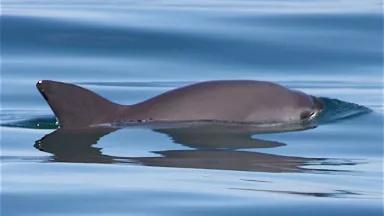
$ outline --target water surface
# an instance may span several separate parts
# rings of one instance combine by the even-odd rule
[[[382,22],[381,1],[292,0],[214,1],[137,1],[119,0],[106,2],[95,0],[67,1],[47,1],[7,0],[2,2],[1,31],[1,215],[283,215],[381,215],[383,211],[383,137]],[[198,125],[157,127],[137,126],[110,128],[97,128],[79,131],[56,130],[55,119],[48,106],[35,88],[35,83],[41,79],[51,79],[75,83],[92,90],[118,103],[129,104],[138,102],[168,90],[199,81],[215,79],[249,79],[274,81],[291,88],[329,99],[328,110],[319,123],[304,130],[273,133],[254,133],[245,128],[235,129],[220,125]]]

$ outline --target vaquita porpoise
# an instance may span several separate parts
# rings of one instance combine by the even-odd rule
[[[319,98],[294,90],[289,89],[276,83],[262,81],[238,80],[206,81],[171,90],[142,102],[131,105],[123,105],[112,102],[87,89],[72,84],[47,80],[37,81],[37,87],[52,109],[58,120],[60,127],[65,128],[83,128],[96,125],[114,123],[168,122],[191,121],[209,121],[230,122],[259,124],[294,123],[310,120],[317,116],[323,110],[323,104]]]

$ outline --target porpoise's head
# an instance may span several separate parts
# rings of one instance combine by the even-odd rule
[[[254,91],[254,103],[252,104],[253,112],[248,116],[246,120],[251,122],[267,124],[272,124],[279,123],[288,124],[292,123],[294,124],[302,122],[309,122],[317,117],[321,113],[324,108],[323,102],[318,98],[300,91],[290,89],[281,85],[272,83],[267,83],[262,85]]]
[[[312,120],[314,119],[323,111],[324,107],[324,103],[317,97],[303,93],[303,92],[293,90],[289,90],[293,93],[293,104],[294,112],[293,116],[294,120],[298,120],[303,122],[307,122]]]

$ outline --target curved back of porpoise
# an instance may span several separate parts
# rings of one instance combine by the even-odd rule
[[[261,124],[282,123],[295,123],[305,120],[310,119],[323,108],[316,98],[301,92],[290,90],[277,84],[260,81],[212,81],[199,83],[169,91],[137,104],[129,105],[122,105],[114,103],[84,88],[71,84],[46,80],[37,82],[37,87],[52,109],[58,120],[61,128],[82,128],[105,123],[144,122],[150,121],[169,122],[192,121],[207,121],[244,122]]]
[[[103,123],[111,121],[112,116],[126,108],[125,106],[114,103],[100,96],[93,92],[78,86],[71,84],[46,80],[41,80],[36,85],[38,89],[45,99],[58,119],[60,127],[67,128],[83,128],[94,124]]]

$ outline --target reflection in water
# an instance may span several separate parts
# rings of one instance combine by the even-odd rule
[[[164,157],[149,157],[135,158],[142,164],[150,166],[175,167],[186,168],[199,168],[210,169],[229,170],[246,171],[269,172],[301,172],[307,170],[307,169],[299,167],[316,159],[297,157],[292,157],[261,153],[254,152],[240,151],[216,150],[174,150],[170,151],[155,152],[162,155]]]
[[[51,133],[45,136],[40,140],[36,141],[35,146],[39,150],[53,154],[52,160],[58,162],[66,162],[89,163],[114,163],[115,157],[102,154],[101,149],[93,146],[92,145],[96,144],[100,138],[116,130],[112,128],[89,128],[91,129],[71,130],[58,129]]]
[[[162,133],[166,135],[175,143],[190,147],[191,148],[202,150],[217,149],[224,149],[229,150],[249,148],[269,148],[281,146],[284,146],[285,144],[274,141],[263,140],[259,139],[253,139],[251,136],[261,130],[260,128],[250,125],[210,124],[202,124],[194,126],[182,127],[160,128],[153,129],[153,131]]]
[[[277,193],[282,194],[297,195],[304,196],[319,197],[323,197],[342,198],[346,197],[350,198],[356,196],[360,196],[363,194],[359,193],[356,193],[351,191],[343,190],[336,190],[329,192],[308,192],[292,191],[272,190],[251,189],[248,188],[232,188],[230,189],[246,191],[264,192]]]
[[[121,157],[103,154],[100,148],[94,146],[100,138],[119,129],[115,128],[100,127],[77,130],[71,130],[59,129],[45,136],[40,140],[36,142],[35,147],[45,152],[53,154],[51,160],[57,162],[96,163],[133,163],[151,166],[212,169],[227,170],[268,172],[295,172],[314,171],[319,169],[302,168],[306,165],[317,164],[325,164],[326,160],[319,158],[312,158],[285,156],[240,150],[235,150],[242,148],[269,148],[285,145],[282,143],[251,138],[252,133],[252,129],[248,127],[212,127],[204,125],[202,126],[169,128],[156,128],[151,130],[157,132],[166,134],[175,142],[195,149],[192,150],[170,150],[153,152],[159,155],[158,157]]]

